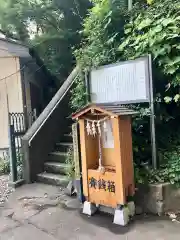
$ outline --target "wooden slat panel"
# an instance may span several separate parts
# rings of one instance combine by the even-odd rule
[[[87,172],[87,157],[86,153],[87,145],[87,141],[85,129],[85,124],[84,120],[80,119],[82,120],[79,120],[80,131],[80,135],[81,151],[82,168],[83,180],[83,193],[86,198],[87,202],[88,200],[88,188],[87,181],[88,177]]]
[[[112,118],[113,126],[114,144],[114,158],[116,162],[116,188],[118,188],[116,192],[116,199],[118,204],[123,205],[126,203],[126,198],[124,186],[124,178],[123,180],[124,173],[124,169],[122,166],[122,161],[120,139],[119,119],[120,118],[114,118],[113,120]]]
[[[102,148],[102,153],[103,165],[106,166],[110,166],[115,167],[116,165],[116,159],[114,157],[114,148],[110,149],[111,148]]]
[[[94,136],[89,135],[88,136],[85,128],[85,133],[87,144],[86,148],[87,162],[87,168],[90,169],[96,169],[98,168],[99,154],[99,153],[98,136],[92,137]]]
[[[123,117],[119,119],[120,133],[120,138],[121,152],[122,166],[124,166],[123,171],[123,177],[126,190],[126,195],[130,195],[130,196],[134,195],[134,173],[133,162],[132,143],[131,122],[131,121],[130,117]]]
[[[97,181],[97,183],[96,188],[91,188],[89,187],[89,200],[90,202],[98,204],[115,208],[117,205],[116,193],[108,191],[108,181],[114,182],[114,185],[116,180],[116,175],[115,173],[107,172],[104,174],[101,173],[97,170],[88,170],[88,179],[90,183],[92,177],[93,178]],[[98,186],[98,182],[99,180],[104,180],[106,183],[106,185],[105,189],[99,189]],[[115,184],[115,191],[117,191],[118,190]],[[87,185],[89,186],[89,184]]]

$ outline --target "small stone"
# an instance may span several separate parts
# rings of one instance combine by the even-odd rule
[[[175,213],[170,213],[172,214],[169,214],[170,219],[176,219],[177,217]]]
[[[48,194],[46,192],[44,195],[44,198],[47,198],[48,196]]]
[[[81,230],[80,229],[80,228],[76,228],[75,231]]]

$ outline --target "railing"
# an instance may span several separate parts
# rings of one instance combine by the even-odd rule
[[[54,145],[63,135],[65,131],[68,126],[68,122],[67,118],[71,113],[69,105],[69,101],[70,97],[69,91],[77,76],[79,71],[79,67],[76,67],[69,76],[44,110],[24,136],[22,141],[23,147],[23,160],[24,158],[23,165],[24,179],[27,184],[35,180],[38,173],[42,172],[44,163],[47,157],[48,153],[52,150]]]
[[[35,120],[34,113],[28,113],[28,120],[27,118],[23,112],[12,112],[14,113],[9,113],[9,141],[10,139],[9,146],[10,165],[11,167],[11,181],[14,186],[16,186],[17,181],[21,180],[22,178],[22,171],[21,173],[22,165],[22,138],[26,132],[28,128],[32,125],[33,121]]]
[[[24,132],[24,133],[26,132],[28,128],[30,128],[35,120],[37,119],[36,114],[35,112],[28,112],[26,117],[23,112],[11,112],[13,113],[9,113],[9,123],[10,125],[14,125],[14,128],[16,132]]]

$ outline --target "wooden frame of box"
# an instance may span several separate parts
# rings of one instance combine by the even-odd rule
[[[132,145],[131,122],[131,116],[137,113],[136,112],[120,105],[112,105],[92,104],[83,108],[74,114],[72,118],[78,120],[80,129],[80,136],[82,168],[83,192],[87,202],[98,205],[102,205],[114,208],[118,208],[127,204],[127,198],[134,195],[135,190],[134,185],[134,171],[133,164]],[[101,124],[108,121],[112,131],[109,143],[110,148],[108,146],[103,146],[103,133],[88,134],[87,127],[88,121],[93,124],[93,129]],[[101,145],[101,157],[104,170],[102,171],[99,170],[99,149]],[[107,133],[106,139],[108,142],[108,137],[110,138]]]

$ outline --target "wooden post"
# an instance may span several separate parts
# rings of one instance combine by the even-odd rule
[[[124,205],[126,202],[126,195],[124,187],[124,177],[123,179],[124,173],[124,168],[122,162],[123,161],[121,153],[121,146],[120,133],[119,118],[113,118],[112,120],[113,126],[114,144],[114,157],[116,160],[116,186],[119,186],[119,190],[117,191],[116,192],[116,197],[117,203],[121,204],[119,205]]]
[[[10,145],[9,149],[10,159],[10,167],[12,178],[12,182],[16,182],[17,180],[17,167],[16,152],[15,140],[15,136],[14,125],[9,125],[9,135]]]
[[[126,193],[126,197],[130,197],[134,196],[135,191],[134,184],[134,172],[133,159],[132,140],[131,120],[131,118],[127,116],[123,116],[119,118],[120,137],[121,154],[122,164],[121,162],[123,171],[124,188]]]
[[[73,143],[74,160],[75,170],[75,175],[76,189],[78,185],[78,188],[80,201],[83,203],[84,201],[83,188],[82,171],[81,153],[80,146],[81,146],[80,141],[79,125],[78,123],[74,123],[73,125],[72,123],[72,127]]]
[[[87,141],[85,125],[85,121],[82,119],[79,120],[80,133],[81,149],[82,168],[83,178],[83,192],[86,199],[88,201],[89,192],[88,187],[88,178],[87,157],[86,152],[88,147],[87,145]]]
[[[74,123],[72,126],[73,143],[73,153],[75,169],[75,178],[80,178],[80,162],[79,162],[80,160],[79,151],[80,153],[79,148],[78,132],[78,123]]]

